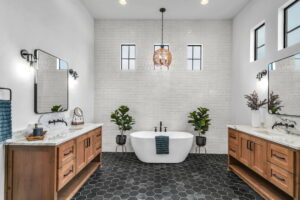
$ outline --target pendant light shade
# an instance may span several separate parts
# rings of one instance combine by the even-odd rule
[[[155,66],[160,67],[169,67],[172,61],[172,54],[168,49],[164,48],[163,39],[164,34],[163,32],[164,28],[163,24],[164,20],[163,15],[166,10],[165,8],[161,8],[160,11],[162,14],[162,37],[161,48],[155,51],[153,55],[153,61]]]

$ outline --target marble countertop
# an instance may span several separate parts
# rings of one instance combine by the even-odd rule
[[[249,134],[263,139],[279,144],[298,150],[300,150],[300,136],[296,135],[292,135],[268,128],[254,128],[250,126],[242,125],[227,125],[228,128],[230,128]]]
[[[103,124],[101,123],[87,123],[83,125],[73,126],[52,130],[49,130],[46,134],[44,140],[34,141],[27,141],[25,137],[25,135],[20,135],[16,136],[11,139],[7,140],[4,144],[6,145],[35,146],[56,146],[75,138],[86,133],[99,127],[103,126]]]

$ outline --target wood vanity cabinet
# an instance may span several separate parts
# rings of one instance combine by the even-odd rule
[[[235,173],[266,199],[276,199],[280,200],[289,199],[295,199],[300,200],[300,151],[262,139],[243,132],[228,128],[228,169]]]
[[[57,146],[29,145],[10,145],[6,146],[6,181],[5,186],[6,190],[5,197],[6,200],[67,200],[71,199],[90,176],[101,166],[102,129],[101,127],[90,131],[66,142]]]

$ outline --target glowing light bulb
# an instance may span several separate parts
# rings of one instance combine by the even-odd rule
[[[119,0],[119,3],[122,5],[126,5],[127,3],[127,1],[125,0]]]
[[[207,5],[209,2],[209,0],[201,0],[201,4],[203,5]]]

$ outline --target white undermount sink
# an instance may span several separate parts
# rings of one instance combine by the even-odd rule
[[[69,131],[73,132],[76,131],[84,129],[81,127],[71,127],[70,126]]]

